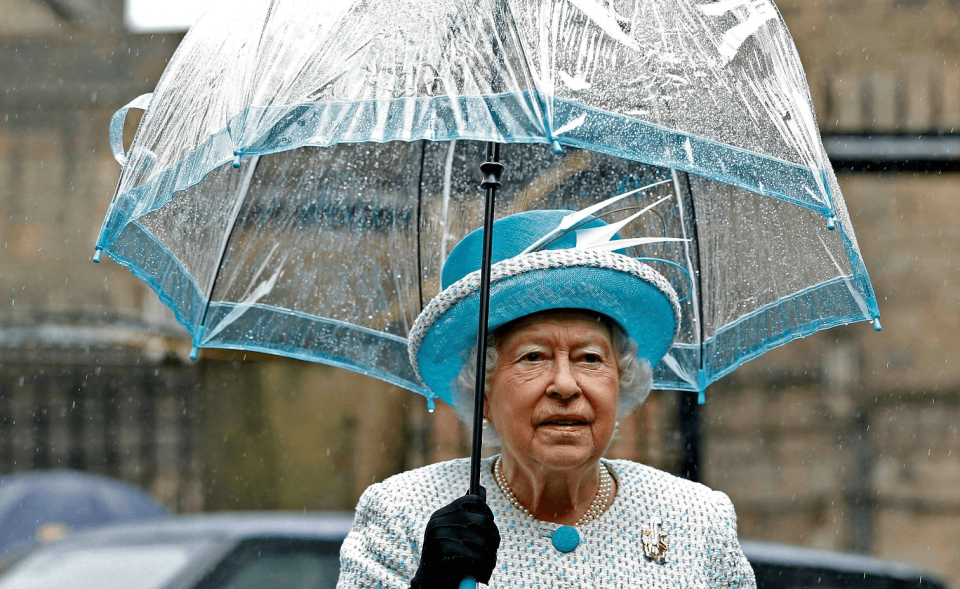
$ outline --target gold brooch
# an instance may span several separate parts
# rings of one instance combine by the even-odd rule
[[[669,546],[666,542],[667,534],[661,531],[662,521],[660,518],[652,518],[649,528],[642,530],[642,541],[645,558],[646,557],[657,562],[664,562],[665,558],[665,554]]]

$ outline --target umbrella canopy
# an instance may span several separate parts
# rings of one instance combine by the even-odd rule
[[[647,0],[625,3],[590,0],[360,1],[330,12],[306,0],[278,0],[268,3],[224,3],[202,18],[184,40],[153,93],[130,104],[147,109],[128,154],[119,139],[126,107],[113,119],[112,144],[124,167],[96,246],[151,285],[189,331],[195,345],[263,351],[343,366],[433,397],[412,371],[406,352],[406,334],[423,305],[438,291],[441,264],[456,241],[481,224],[483,205],[476,186],[484,141],[503,143],[504,187],[497,202],[499,215],[535,208],[580,209],[624,192],[637,191],[601,213],[608,222],[624,219],[656,201],[663,202],[619,231],[621,237],[664,236],[687,240],[636,247],[631,254],[652,261],[687,297],[678,341],[655,370],[655,387],[698,391],[751,358],[786,342],[834,325],[880,317],[834,173],[822,148],[805,79],[791,38],[775,7],[766,0]]]
[[[155,503],[141,490],[131,485],[111,478],[69,470],[22,473],[0,477],[0,554],[38,540],[35,535],[45,524],[63,526],[69,529],[89,528],[114,522],[148,519],[169,515],[164,509]]]

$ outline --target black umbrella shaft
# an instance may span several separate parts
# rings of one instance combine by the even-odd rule
[[[496,193],[503,167],[499,162],[500,148],[498,143],[488,142],[486,160],[480,167],[484,177],[481,185],[486,191],[482,250],[480,296],[476,367],[474,417],[469,494],[483,496],[480,484],[482,436],[483,432],[483,411],[486,369],[486,345],[488,334],[489,303],[494,214]]]

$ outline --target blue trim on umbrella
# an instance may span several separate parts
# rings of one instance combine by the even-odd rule
[[[843,276],[815,285],[766,305],[725,326],[712,336],[706,339],[703,346],[703,355],[707,360],[702,382],[691,382],[674,373],[662,363],[656,368],[653,388],[659,390],[677,390],[699,392],[745,363],[773,349],[821,330],[855,322],[872,320],[868,300],[866,309],[859,307],[851,292],[851,276]],[[813,318],[783,331],[777,336],[768,340],[763,338],[722,363],[711,362],[714,351],[726,341],[734,339],[741,343],[751,331],[748,326],[753,323],[768,323],[771,312],[783,316],[789,313],[785,309],[817,311],[818,299],[828,298],[833,302],[847,300],[849,312],[834,316]],[[696,353],[698,347],[694,344],[675,344],[668,353]],[[665,372],[675,378],[662,378]],[[700,380],[697,373],[690,377]]]
[[[392,373],[374,369],[370,367],[346,361],[334,356],[313,351],[306,351],[302,349],[285,346],[262,344],[258,345],[242,344],[235,344],[223,342],[204,343],[205,348],[225,349],[239,351],[264,353],[333,366],[350,370],[367,376],[371,376],[388,383],[421,395],[429,401],[438,398],[428,389],[421,384],[398,377]]]
[[[880,316],[879,309],[875,293],[864,263],[848,234],[843,223],[839,223],[838,228],[844,244],[845,250],[850,261],[856,286],[859,293],[863,296],[870,314],[870,319],[878,320]]]
[[[864,302],[854,299],[854,288],[850,283],[853,277],[845,276],[829,280],[763,306],[719,330],[704,342],[703,350],[707,375],[707,384],[714,382],[733,371],[740,365],[790,341],[804,337],[821,330],[860,321],[871,321],[869,309],[861,306]],[[762,326],[777,322],[788,322],[799,315],[805,315],[810,318],[778,332],[777,336],[754,338],[757,343],[750,344],[733,357],[718,362],[718,350],[729,349],[730,341],[735,341],[737,346],[751,333],[763,333]],[[846,299],[847,312],[826,317],[819,316],[820,302],[823,298],[830,300],[834,309],[840,308],[839,303]]]
[[[703,353],[708,360],[703,383],[684,380],[679,376],[663,378],[664,372],[673,373],[661,363],[657,368],[654,388],[660,390],[679,390],[696,392],[733,371],[740,365],[788,342],[831,327],[871,319],[868,300],[866,308],[859,308],[853,296],[850,275],[832,279],[766,305],[726,326],[704,342]],[[200,343],[195,338],[205,300],[200,294],[200,288],[179,261],[143,226],[135,222],[130,224],[121,239],[106,252],[114,260],[125,267],[157,293],[162,302],[172,309],[177,319],[194,337],[193,345]],[[201,343],[205,347],[274,354],[341,367],[374,377],[430,398],[434,395],[411,375],[405,377],[377,368],[373,365],[314,349],[307,349],[265,341],[247,342],[230,337],[229,326],[211,340]],[[396,354],[406,354],[406,338],[335,320],[257,303],[237,321],[240,333],[248,330],[247,324],[273,323],[275,317],[281,316],[300,324],[299,329],[307,329],[322,325],[381,340],[389,347],[397,347]],[[763,339],[718,364],[713,353],[730,338],[741,342],[757,331],[748,327],[752,324],[769,322],[771,314],[785,318],[804,308],[812,315],[818,308],[818,301],[824,297],[836,303],[845,299],[850,311],[837,316],[814,318],[789,328],[770,340]],[[143,248],[148,243],[148,258],[157,260],[153,267],[160,275],[153,274],[122,254],[124,242]],[[211,317],[223,317],[238,304],[215,302],[211,304]],[[161,287],[161,282],[180,284],[174,292],[191,293],[177,300]],[[669,353],[697,353],[697,346],[690,344],[674,344]]]
[[[175,255],[171,252],[148,230],[138,222],[134,221],[128,225],[124,232],[105,253],[115,262],[129,269],[135,277],[147,284],[158,296],[161,301],[172,310],[176,319],[190,333],[193,346],[198,344],[199,327],[205,303],[205,297],[192,275],[185,269]],[[172,270],[176,270],[173,280],[179,285],[172,291],[188,295],[174,299],[161,284],[161,280],[167,282],[170,278]],[[127,243],[134,249],[140,262],[134,261],[124,250]],[[144,259],[154,259],[153,272],[140,265]],[[162,267],[168,268],[167,272],[160,272],[155,269]]]
[[[564,145],[578,147],[656,166],[678,169],[814,210],[830,217],[829,195],[821,195],[823,171],[612,113],[593,109],[560,99],[553,100],[557,120],[573,120],[582,115],[589,117],[581,125],[554,138],[544,122],[533,119],[535,95],[528,93],[461,97],[455,110],[447,97],[441,97],[348,103],[313,103],[286,107],[248,108],[178,162],[132,190],[117,196],[96,245],[103,250],[114,240],[126,222],[164,207],[177,193],[201,182],[210,172],[240,156],[248,157],[276,153],[304,147],[327,147],[342,143],[467,140],[547,144],[555,140]],[[237,146],[233,138],[242,136],[248,120],[274,119],[278,121],[251,144]],[[355,121],[375,121],[373,125],[358,125]]]
[[[136,221],[130,224],[118,240],[106,252],[111,259],[128,269],[155,292],[163,303],[172,309],[177,320],[190,333],[193,346],[268,353],[345,368],[371,376],[430,398],[435,396],[418,381],[411,368],[407,378],[360,362],[320,351],[276,344],[265,341],[253,343],[220,337],[228,328],[217,334],[213,339],[200,342],[201,318],[206,302],[197,283],[174,255],[158,241],[150,231]],[[406,360],[407,338],[336,320],[263,304],[253,304],[244,315],[247,322],[259,322],[264,317],[283,316],[302,324],[326,325],[390,342]],[[154,259],[153,272],[142,267],[124,253],[126,243],[146,253],[141,259]],[[210,305],[210,317],[223,317],[239,304],[229,302],[215,302]],[[176,300],[160,283],[178,283],[171,291],[189,294]],[[211,325],[216,328],[216,320],[212,319]]]
[[[377,365],[408,366],[407,338],[338,320],[260,303],[251,304],[229,324],[221,326],[223,319],[242,304],[231,302],[218,301],[210,304],[206,331],[214,333],[200,343],[204,347],[208,347],[262,352],[338,366],[378,378],[430,398],[435,396],[422,385],[411,367],[404,374],[381,369]],[[345,350],[342,354],[335,353],[334,348]],[[289,345],[295,341],[301,345]]]
[[[871,319],[878,325],[880,314],[875,294],[864,263],[858,251],[853,245],[852,241],[843,223],[836,224],[833,212],[831,212],[827,222],[834,222],[832,227],[828,223],[828,229],[834,229],[838,227],[845,249],[853,271],[857,289],[864,298],[867,304]],[[834,211],[833,197],[826,171],[821,171],[823,187],[825,187],[831,211]]]
[[[623,116],[587,107],[564,100],[555,100],[555,127],[561,127],[560,121],[574,121],[577,117],[586,115],[586,120],[580,126],[557,137],[560,144],[578,147],[648,164],[677,169],[813,210],[827,216],[832,215],[827,195],[821,194],[820,181],[822,170],[805,166]]]

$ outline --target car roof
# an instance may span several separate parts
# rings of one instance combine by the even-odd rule
[[[751,564],[761,564],[782,565],[815,569],[822,569],[861,574],[881,575],[907,581],[928,580],[942,583],[936,576],[913,565],[857,554],[846,553],[782,544],[750,540],[740,540],[741,547]]]
[[[352,527],[353,512],[305,512],[220,512],[184,515],[175,515],[165,518],[109,525],[88,531],[79,532],[59,542],[58,546],[69,547],[74,544],[95,545],[134,544],[214,540],[240,540],[256,538],[293,538],[315,540],[342,541]]]

